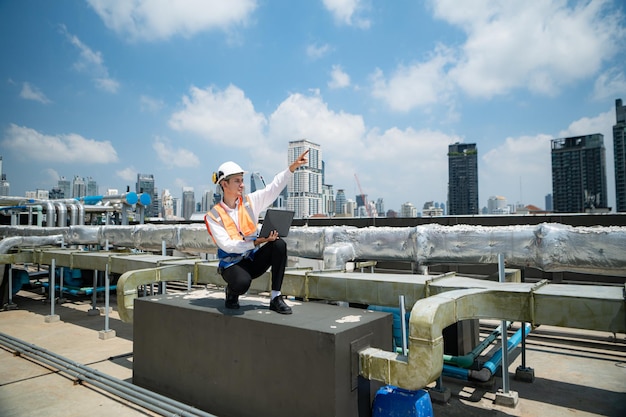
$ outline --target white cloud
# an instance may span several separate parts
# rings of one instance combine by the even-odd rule
[[[331,51],[331,47],[327,44],[317,46],[319,45],[316,44],[312,44],[307,46],[307,48],[306,52],[308,57],[313,60],[316,60],[321,58],[327,54]]]
[[[432,0],[430,5],[435,17],[461,29],[467,38],[460,46],[438,45],[427,60],[410,64],[400,64],[391,75],[385,76],[380,69],[371,75],[373,96],[385,101],[392,110],[405,112],[417,107],[425,107],[441,101],[451,103],[451,97],[461,91],[473,97],[490,98],[519,89],[527,90],[535,94],[553,96],[572,84],[597,76],[603,65],[618,54],[626,38],[626,30],[622,28],[623,12],[608,1],[580,2],[573,5],[562,0],[532,2],[517,0],[502,2],[486,0],[460,3],[454,0]],[[610,95],[611,88],[624,89],[624,74],[615,70],[598,76],[594,98]]]
[[[73,133],[54,136],[42,134],[33,129],[11,124],[6,132],[3,146],[14,151],[18,154],[33,160],[56,162],[90,164],[104,164],[118,161],[118,156],[110,141],[97,141],[93,139],[88,139]]]
[[[243,148],[258,147],[263,139],[263,131],[267,123],[264,115],[255,111],[252,102],[247,98],[242,90],[230,84],[225,90],[220,91],[210,87],[203,89],[191,87],[189,96],[183,96],[182,101],[183,108],[170,117],[169,124],[172,129],[183,132],[190,132],[203,138],[212,144],[237,148]]]
[[[316,91],[310,95],[292,94],[282,103],[270,117],[269,138],[283,154],[288,141],[305,138],[322,146],[322,156],[326,163],[326,182],[333,185],[335,190],[344,188],[349,198],[354,198],[356,187],[354,173],[358,176],[364,191],[372,201],[379,197],[385,197],[388,209],[398,210],[401,203],[409,199],[420,206],[427,200],[445,201],[447,186],[447,145],[461,138],[436,131],[392,128],[381,133],[376,129],[368,130],[361,115],[332,111]]]
[[[162,109],[166,104],[161,100],[144,95],[140,95],[140,110],[143,112],[156,112]]]
[[[120,86],[119,82],[109,76],[108,70],[104,63],[104,59],[99,51],[94,51],[86,45],[76,36],[69,33],[64,25],[60,25],[61,31],[67,38],[79,51],[79,60],[74,64],[74,68],[79,72],[84,73],[92,78],[97,88],[110,93],[116,93]]]
[[[365,126],[362,116],[332,111],[322,99],[318,91],[314,91],[312,95],[292,94],[282,102],[270,117],[269,137],[275,142],[281,143],[302,138],[307,138],[313,142],[321,144],[325,150],[331,153],[344,154],[346,149],[353,149],[357,146],[361,145],[360,141],[365,132]]]
[[[350,77],[347,73],[343,71],[342,67],[339,65],[333,65],[331,73],[331,79],[328,83],[329,88],[334,89],[344,88],[350,86]]]
[[[612,68],[599,75],[594,85],[593,98],[599,101],[603,101],[607,99],[612,99],[626,95],[626,77],[623,71],[617,68]]]
[[[49,168],[41,171],[42,177],[43,177],[47,178],[46,183],[57,183],[60,178],[60,176],[57,171],[51,168]]]
[[[363,0],[322,0],[325,7],[333,16],[334,20],[338,23],[365,29],[369,28],[371,24],[370,20],[360,16],[365,10],[367,8]]]
[[[500,145],[484,154],[479,165],[479,175],[480,191],[484,202],[489,196],[498,195],[506,196],[510,204],[520,202],[526,205],[532,204],[545,209],[545,195],[552,193],[551,150],[551,139],[598,133],[604,134],[607,165],[607,178],[609,197],[613,194],[614,189],[613,170],[613,149],[607,141],[612,137],[612,126],[615,122],[615,116],[614,111],[608,111],[592,118],[584,117],[571,123],[568,128],[558,132],[556,136],[545,134],[538,134],[533,136],[509,137]]]
[[[439,47],[431,59],[424,62],[420,62],[407,66],[400,65],[390,77],[386,78],[380,68],[371,75],[373,96],[383,100],[392,110],[405,112],[417,107],[423,107],[448,101],[453,88],[446,74],[447,67],[452,61],[451,51],[443,47]]]
[[[436,16],[466,31],[467,39],[461,49],[461,59],[448,74],[465,92],[473,96],[488,97],[504,94],[514,89],[523,88],[542,95],[554,95],[567,85],[593,76],[600,69],[603,62],[612,58],[620,49],[625,32],[620,25],[620,15],[618,10],[610,11],[611,3],[605,1],[581,2],[572,5],[562,0],[528,2],[523,0],[500,2],[486,1],[459,6],[458,2],[451,0],[432,2]]]
[[[534,136],[508,137],[503,143],[483,154],[479,166],[480,200],[483,205],[490,196],[498,195],[506,197],[509,204],[522,203],[526,205],[531,204],[545,209],[545,195],[552,193],[551,180],[551,148],[550,141],[554,137],[544,134],[539,134]]]
[[[116,171],[116,175],[120,178],[125,181],[135,181],[137,178],[138,170],[132,166],[119,170]]]
[[[257,6],[256,0],[232,0],[228,1],[214,0],[185,0],[169,1],[129,0],[112,2],[108,0],[88,0],[88,2],[104,22],[107,27],[120,35],[133,40],[164,40],[178,35],[186,37],[190,37],[200,32],[216,29],[221,30],[226,30],[235,25],[245,25]]]
[[[158,158],[162,162],[168,167],[172,168],[173,167],[186,168],[199,166],[200,164],[198,157],[191,151],[181,148],[175,149],[166,138],[159,138],[157,137],[153,143],[153,148],[157,154]]]
[[[51,102],[42,91],[35,86],[27,82],[24,82],[20,93],[20,97],[24,99],[37,101],[43,104],[47,104],[51,103]]]

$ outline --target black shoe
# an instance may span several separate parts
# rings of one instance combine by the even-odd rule
[[[239,309],[240,307],[238,300],[238,295],[232,293],[227,286],[225,290],[226,294],[225,301],[225,307],[228,309]]]
[[[279,295],[270,301],[270,305],[269,306],[270,310],[274,311],[280,314],[292,314],[292,308],[287,305],[283,299],[283,297]]]

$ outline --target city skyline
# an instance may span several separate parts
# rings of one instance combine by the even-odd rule
[[[70,0],[59,3],[37,0],[0,3],[0,50],[6,57],[0,64],[0,150],[12,194],[19,196],[30,190],[51,189],[62,175],[71,179],[77,172],[95,178],[102,190],[134,188],[137,173],[153,173],[158,191],[169,189],[179,199],[185,186],[194,188],[197,200],[205,190],[213,190],[211,174],[223,161],[234,160],[247,170],[271,178],[289,163],[284,150],[290,141],[306,138],[324,149],[325,181],[351,198],[359,194],[355,176],[371,202],[383,198],[386,210],[398,211],[406,201],[419,208],[427,201],[447,202],[447,146],[456,143],[475,143],[478,149],[479,208],[487,206],[490,196],[504,196],[512,204],[545,206],[545,196],[552,193],[550,177],[550,141],[556,138],[603,134],[606,148],[608,205],[616,210],[612,126],[616,123],[614,100],[626,97],[626,47],[626,5],[622,1],[464,2],[441,1],[374,3],[367,1],[344,2],[336,0],[282,3],[234,0],[226,12],[209,3],[117,2]]]

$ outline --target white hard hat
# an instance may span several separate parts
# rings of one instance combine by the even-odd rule
[[[244,174],[245,172],[239,165],[231,161],[229,161],[224,163],[219,166],[218,171],[213,173],[213,182],[218,185],[220,181],[232,175],[237,174]]]

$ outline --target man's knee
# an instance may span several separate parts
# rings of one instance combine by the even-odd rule
[[[273,250],[279,253],[282,253],[286,255],[287,251],[287,246],[286,242],[282,239],[278,239],[273,242]]]

